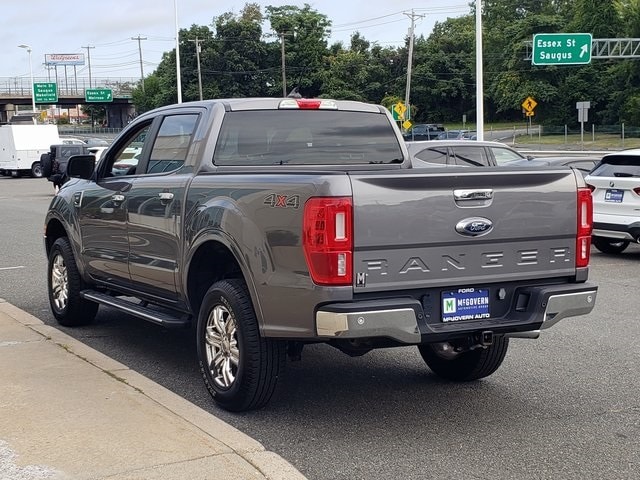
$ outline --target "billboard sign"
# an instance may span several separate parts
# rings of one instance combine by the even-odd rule
[[[45,65],[61,65],[65,66],[72,65],[85,65],[85,58],[83,53],[75,53],[73,54],[45,54]]]

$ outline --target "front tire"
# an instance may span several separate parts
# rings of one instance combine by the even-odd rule
[[[73,327],[88,324],[94,320],[99,306],[97,303],[85,300],[80,295],[80,291],[85,287],[77,266],[69,240],[64,236],[55,241],[50,251],[48,265],[48,295],[52,313],[60,325]]]
[[[503,336],[495,336],[493,344],[485,348],[478,348],[468,351],[456,352],[453,345],[448,342],[418,345],[418,349],[427,366],[437,375],[448,380],[462,382],[477,380],[493,374],[501,365],[507,352],[509,340]]]
[[[277,382],[284,373],[285,361],[285,342],[261,337],[258,324],[250,297],[245,284],[242,280],[229,279],[220,281],[211,286],[205,295],[200,310],[197,328],[197,348],[200,368],[206,387],[218,405],[226,410],[236,412],[260,408],[266,405],[276,390]]]
[[[629,246],[630,242],[625,240],[620,240],[601,237],[593,237],[592,240],[593,245],[600,251],[607,254],[617,254],[621,253]]]

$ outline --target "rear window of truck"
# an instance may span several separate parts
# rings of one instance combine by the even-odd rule
[[[402,151],[394,130],[387,117],[382,114],[333,110],[261,110],[226,112],[214,154],[214,164],[233,166],[268,165],[342,165],[398,163],[403,161]]]

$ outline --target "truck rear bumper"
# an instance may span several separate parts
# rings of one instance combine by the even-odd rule
[[[439,304],[434,308],[425,310],[423,302],[417,299],[407,298],[392,298],[323,305],[316,313],[316,328],[318,337],[327,339],[386,338],[402,344],[416,344],[437,341],[443,341],[476,332],[487,331],[512,337],[529,338],[537,338],[540,330],[550,328],[564,318],[588,314],[594,308],[598,287],[589,283],[526,287],[516,291],[511,303],[513,307],[504,315],[494,318],[443,323],[439,321],[440,315]]]

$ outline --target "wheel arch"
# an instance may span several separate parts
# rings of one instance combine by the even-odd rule
[[[47,222],[45,226],[44,238],[45,248],[47,256],[49,256],[52,247],[55,242],[58,238],[64,237],[68,237],[68,234],[62,222],[56,217],[51,217]]]
[[[253,280],[246,265],[240,260],[239,250],[234,248],[220,237],[210,236],[201,240],[193,249],[188,257],[186,279],[186,293],[189,305],[195,317],[198,315],[202,301],[209,288],[216,282],[220,280],[233,278],[242,279],[247,286],[261,332],[263,328],[263,318],[258,297]]]

